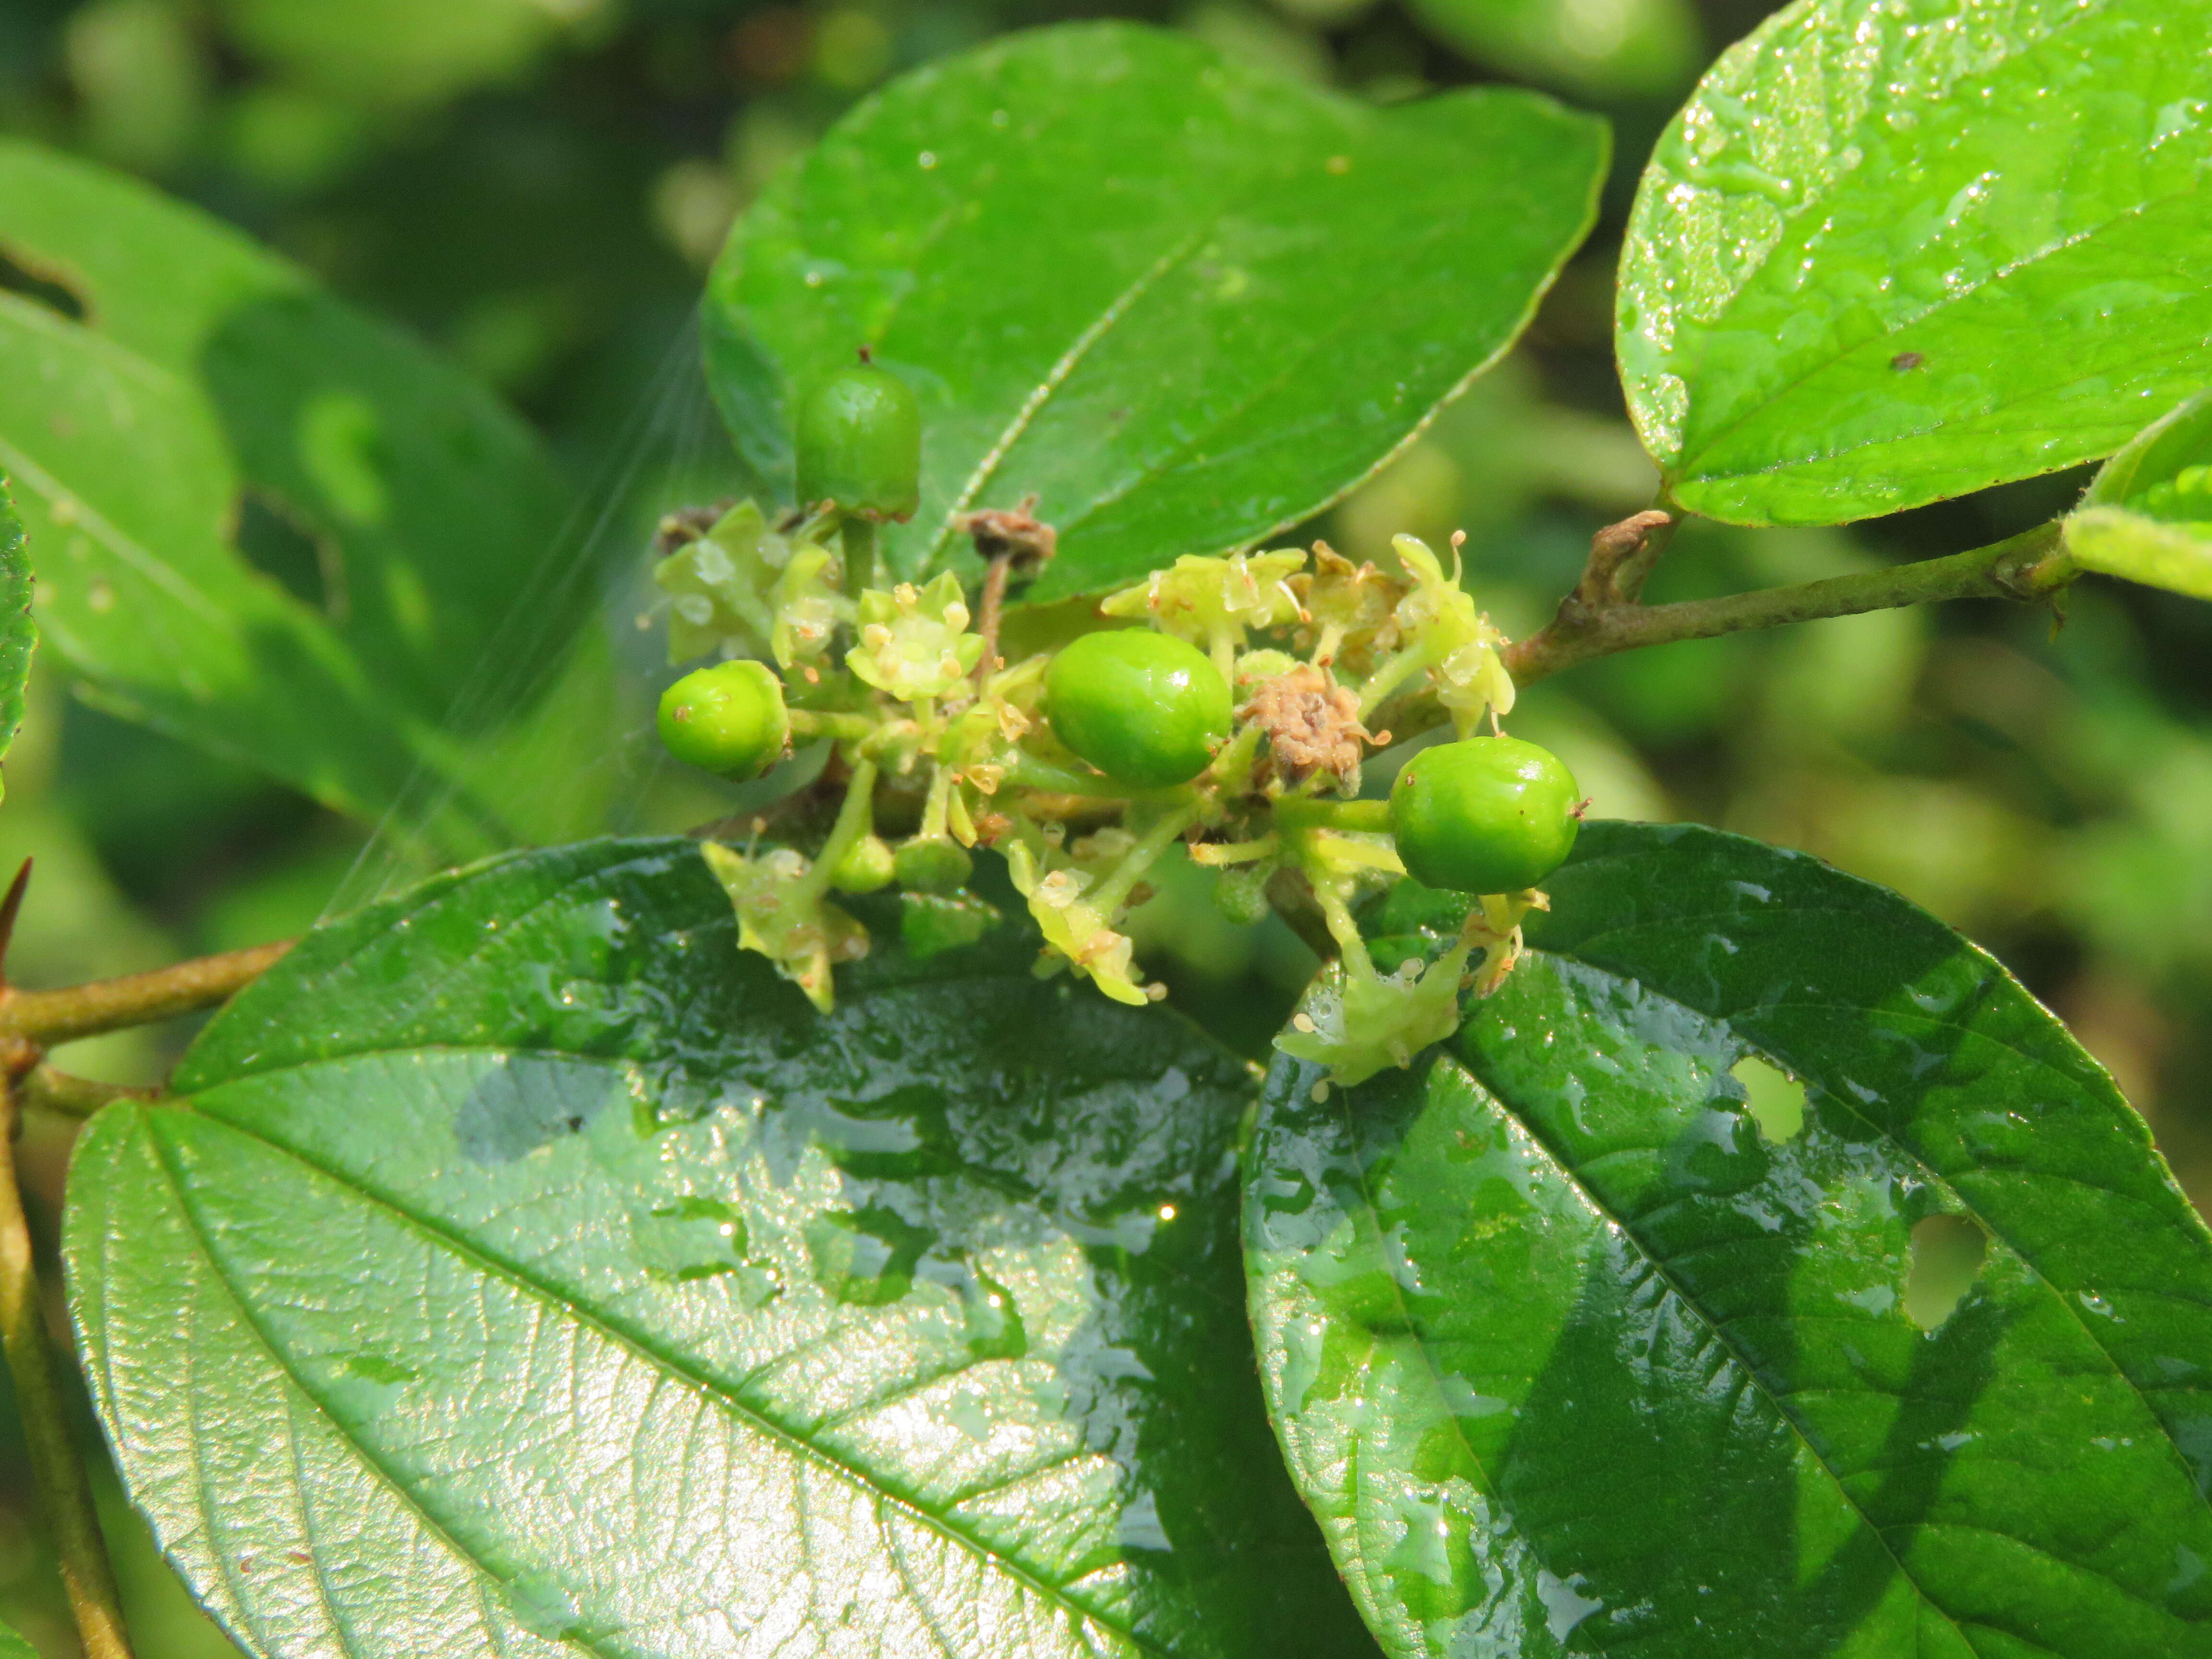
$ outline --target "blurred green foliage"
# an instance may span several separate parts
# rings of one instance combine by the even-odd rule
[[[1761,1],[1516,0],[1147,0],[1121,7],[1019,0],[0,0],[0,128],[124,167],[228,218],[311,268],[349,301],[403,322],[503,392],[544,431],[592,508],[576,540],[641,552],[659,511],[722,491],[728,451],[698,382],[691,319],[703,273],[736,213],[852,100],[899,70],[1011,27],[1102,10],[1170,22],[1286,72],[1389,100],[1443,85],[1521,77],[1604,111],[1616,124],[1618,158],[1599,234],[1564,276],[1525,343],[1359,495],[1310,531],[1356,557],[1384,557],[1391,532],[1468,533],[1469,583],[1510,633],[1534,629],[1573,579],[1592,530],[1648,502],[1654,476],[1624,420],[1611,355],[1612,270],[1628,196],[1649,144],[1708,52],[1765,14]],[[1876,615],[1618,657],[1530,690],[1514,728],[1558,750],[1607,816],[1698,819],[1807,849],[1903,891],[1981,940],[2067,1018],[2144,1111],[2200,1205],[2212,1195],[2212,607],[2091,579],[2070,593],[2063,619],[1993,604]],[[47,665],[9,768],[0,859],[40,863],[9,969],[31,985],[118,972],[301,929],[338,895],[370,832],[240,769],[75,703]],[[1752,532],[1692,526],[1662,564],[1652,596],[1666,599],[1814,577],[1982,544],[2065,509],[2083,480],[2065,475],[1840,532]],[[1252,1053],[1265,1048],[1312,963],[1287,927],[1236,930],[1217,918],[1188,868],[1170,864],[1132,927],[1184,1007]],[[29,1510],[21,1445],[0,1429],[0,1610],[53,1656],[76,1650]],[[118,1549],[144,1652],[188,1656],[223,1650],[117,1507]],[[174,1031],[81,1044],[64,1062],[117,1081],[157,1076],[183,1038]],[[620,793],[615,765],[548,739],[543,787],[595,804]],[[52,1219],[68,1137],[49,1123],[29,1138],[23,1160]],[[614,648],[650,659],[658,644],[628,627],[635,591],[607,602]],[[37,277],[0,257],[0,284],[35,289]],[[700,816],[745,804],[702,796]]]

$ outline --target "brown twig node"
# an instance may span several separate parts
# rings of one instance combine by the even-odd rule
[[[956,528],[971,538],[976,550],[988,563],[980,599],[976,633],[986,642],[975,672],[979,681],[994,670],[998,659],[997,641],[1006,590],[1013,576],[1032,577],[1056,552],[1056,529],[1036,519],[1036,495],[1030,494],[1012,509],[984,509],[963,514],[955,520]]]

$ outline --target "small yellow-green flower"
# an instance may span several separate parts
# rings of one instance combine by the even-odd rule
[[[758,507],[748,500],[728,511],[706,533],[655,564],[654,580],[670,599],[669,653],[672,664],[723,651],[754,655],[771,654],[785,668],[818,658],[828,650],[832,631],[851,608],[838,591],[839,572],[836,555],[810,542],[791,540],[772,530]]]
[[[1419,538],[1401,534],[1392,543],[1412,580],[1413,588],[1396,606],[1393,620],[1407,648],[1421,652],[1440,702],[1451,714],[1458,736],[1471,736],[1486,710],[1494,708],[1500,716],[1511,711],[1516,690],[1498,653],[1507,639],[1480,613],[1454,574],[1445,572],[1434,552]]]
[[[966,631],[970,617],[957,579],[948,571],[920,589],[905,583],[888,592],[870,589],[860,595],[857,620],[858,641],[847,655],[847,665],[860,679],[901,701],[916,702],[944,696],[957,687],[981,659],[984,641]]]
[[[1080,868],[1044,869],[1047,849],[1041,837],[1031,834],[1015,840],[1008,848],[1009,873],[1044,937],[1049,952],[1064,958],[1079,974],[1090,978],[1109,998],[1139,1006],[1165,996],[1164,987],[1139,981],[1133,971],[1133,940],[1112,927],[1113,918],[1084,899],[1095,878]]]
[[[731,901],[739,924],[740,947],[768,956],[782,975],[798,985],[820,1012],[830,1012],[834,1004],[833,966],[866,956],[871,941],[864,927],[823,896],[808,861],[795,851],[780,848],[752,859],[719,843],[705,842],[700,850]]]
[[[1248,631],[1280,626],[1299,617],[1301,609],[1287,580],[1306,562],[1302,550],[1224,556],[1183,556],[1169,569],[1152,573],[1145,582],[1109,596],[1100,607],[1109,616],[1149,618],[1163,630],[1208,649],[1227,678],[1234,653],[1243,647]]]

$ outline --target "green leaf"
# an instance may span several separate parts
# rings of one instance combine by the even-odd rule
[[[1696,13],[1685,0],[1413,0],[1412,10],[1434,33],[1479,61],[1521,76],[1599,96],[1631,97],[1680,91],[1705,59],[1705,47]]]
[[[2107,1077],[1994,961],[1904,901],[1810,859],[1704,829],[1593,823],[1555,878],[1531,954],[1450,1042],[1401,1071],[1315,1103],[1313,1067],[1277,1065],[1249,1156],[1245,1237],[1264,1382],[1290,1461],[1372,1626],[1391,1655],[1600,1653],[2100,1659],[2212,1652],[2212,1243]],[[1929,1282],[1960,1239],[1985,1252],[1978,1276],[1936,1329]],[[1381,925],[1409,927],[1402,888]]]
[[[40,1659],[38,1651],[30,1642],[12,1626],[0,1622],[0,1659]]]
[[[1012,507],[1030,492],[1060,536],[1058,556],[1033,591],[1038,599],[1090,592],[1133,579],[1176,555],[1242,548],[1310,516],[1364,477],[1519,334],[1542,290],[1589,227],[1607,149],[1603,127],[1532,94],[1492,89],[1381,110],[1277,79],[1178,36],[1116,22],[1037,30],[905,77],[854,110],[741,221],[709,283],[709,370],[741,452],[770,492],[789,500],[788,392],[849,362],[861,343],[915,389],[927,420],[921,510],[885,541],[893,568],[908,576],[936,568],[965,545],[953,522],[964,510]]]
[[[2101,467],[2078,509],[2062,523],[2065,548],[2074,562],[2084,568],[2202,599],[2212,599],[2212,393],[2200,393],[2141,433]]]
[[[563,33],[599,10],[593,3],[539,0],[349,0],[343,5],[299,5],[295,0],[223,0],[228,33],[249,55],[281,70],[285,80],[360,106],[379,108],[439,102],[477,85],[513,79]]]
[[[25,714],[25,696],[38,632],[31,617],[33,577],[21,527],[7,494],[4,477],[0,477],[0,755],[4,755],[21,727]]]
[[[1164,1010],[1132,1011],[1030,973],[1036,938],[1007,927],[917,968],[896,951],[896,905],[861,900],[878,940],[825,1018],[735,941],[731,908],[690,842],[594,842],[481,865],[316,933],[210,1024],[179,1070],[178,1103],[101,1115],[76,1155],[65,1231],[74,1306],[98,1405],[131,1492],[199,1595],[248,1647],[287,1656],[551,1654],[555,1642],[619,1655],[1353,1656],[1367,1644],[1267,1434],[1242,1308],[1233,1144],[1254,1086],[1244,1066]]]
[[[33,280],[0,294],[0,350],[12,368],[0,386],[0,470],[10,475],[40,565],[38,614],[53,643],[104,705],[264,769],[332,805],[366,814],[382,811],[419,764],[441,759],[435,726],[483,676],[497,628],[520,605],[557,615],[563,604],[537,579],[554,540],[566,491],[533,437],[487,394],[420,347],[337,304],[296,270],[216,223],[125,178],[18,143],[0,143],[0,252]],[[478,730],[509,711],[513,698],[477,697],[462,724]]]
[[[2161,410],[2212,380],[2212,218],[2204,214],[2199,181],[2212,152],[2212,9],[2166,0],[2037,0],[1962,8],[1951,0],[1799,0],[1723,57],[1657,147],[1632,212],[1621,276],[1617,340],[1633,417],[1682,507],[1743,524],[1829,524],[1887,513],[2110,454]]]

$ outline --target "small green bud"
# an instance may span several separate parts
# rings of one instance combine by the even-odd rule
[[[922,893],[952,893],[963,887],[973,871],[972,855],[947,836],[917,836],[901,846],[895,854],[895,874],[902,887]]]
[[[1418,754],[1401,769],[1390,797],[1390,817],[1398,852],[1409,874],[1426,886],[1474,894],[1506,894],[1533,887],[1565,861],[1577,837],[1579,792],[1572,776],[1555,756],[1534,744],[1504,737],[1480,737],[1433,747]]]
[[[855,895],[872,893],[889,885],[896,876],[893,852],[881,837],[872,834],[859,837],[848,847],[831,873],[831,884],[841,891]]]
[[[795,424],[797,487],[803,506],[833,501],[845,511],[875,520],[907,520],[919,506],[921,430],[920,408],[912,392],[900,379],[864,360],[816,385],[799,404]]]
[[[1059,653],[1048,673],[1044,702],[1054,732],[1070,750],[1108,776],[1134,787],[1163,787],[1187,782],[1205,770],[1231,729],[1232,701],[1226,680],[1207,656],[1187,641],[1161,633],[1138,629],[1095,632],[1080,636]]]
[[[1211,893],[1216,907],[1227,920],[1240,926],[1254,926],[1264,920],[1271,908],[1266,890],[1273,866],[1263,864],[1235,866],[1222,871]]]
[[[722,663],[684,675],[665,691],[659,703],[658,728],[665,748],[678,759],[713,772],[739,777],[757,776],[784,756],[789,741],[789,720],[779,680],[763,663],[742,659]]]

